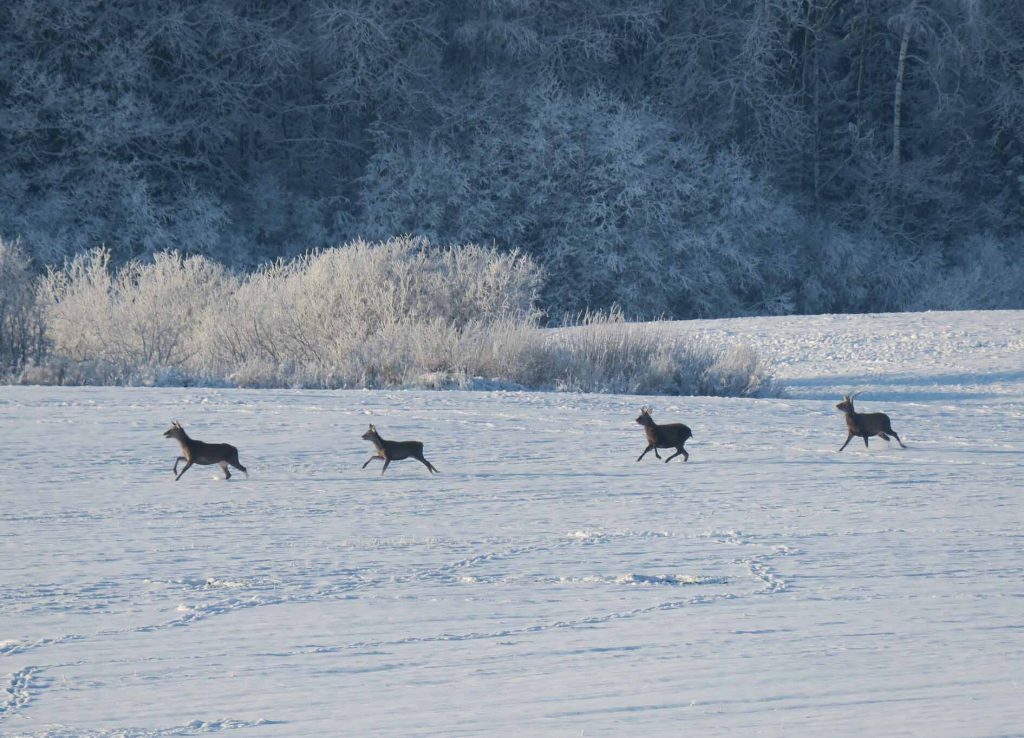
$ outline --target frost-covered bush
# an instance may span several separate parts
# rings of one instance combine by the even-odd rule
[[[489,325],[471,324],[461,330],[420,334],[417,349],[425,345],[451,357],[445,372],[438,363],[422,374],[406,374],[406,384],[434,386],[473,386],[482,379],[485,386],[511,385],[527,389],[613,393],[748,396],[770,394],[775,390],[768,371],[751,348],[743,344],[715,344],[705,337],[695,337],[678,332],[678,328],[654,323],[632,323],[625,321],[620,310],[607,313],[587,313],[567,327],[546,330],[526,321],[503,320]],[[420,372],[425,364],[413,363],[413,372]]]
[[[542,272],[527,256],[474,245],[438,248],[423,239],[399,238],[380,243],[357,242],[268,265],[240,278],[205,258],[169,252],[113,269],[107,250],[98,249],[78,257],[43,278],[41,292],[48,339],[52,345],[50,375],[36,373],[40,380],[70,383],[225,383],[246,386],[365,387],[406,386],[446,387],[503,386],[580,391],[685,394],[758,394],[768,387],[763,368],[751,353],[667,333],[652,325],[626,323],[621,312],[587,314],[568,327],[544,330],[536,307]]]
[[[542,280],[538,267],[526,256],[473,245],[435,249],[425,239],[398,238],[374,245],[360,240],[341,248],[318,251],[291,261],[274,263],[247,276],[234,293],[222,320],[210,324],[207,342],[209,364],[245,384],[288,382],[317,386],[375,386],[401,383],[419,334],[458,330],[471,323],[510,319],[529,320],[536,316],[535,300]]]
[[[742,344],[717,344],[704,337],[695,337],[677,332],[679,328],[653,323],[631,323],[624,320],[621,312],[614,310],[608,313],[592,313],[584,315],[573,325],[552,331],[547,338],[545,349],[551,356],[548,378],[558,389],[587,392],[609,392],[635,394],[655,394],[753,396],[772,392],[772,382],[765,367],[751,348]]]
[[[177,252],[156,253],[151,262],[133,261],[116,270],[111,268],[109,250],[97,249],[76,257],[59,270],[51,270],[43,282],[43,296],[48,335],[55,360],[65,362],[70,380],[94,383],[150,383],[165,378],[201,375],[204,327],[218,319],[225,301],[237,282],[221,265],[199,256],[184,256]]]
[[[0,241],[0,374],[8,374],[24,368],[27,364],[40,362],[44,350],[43,333],[43,322],[39,307],[37,283],[31,268],[31,261],[19,244]]]

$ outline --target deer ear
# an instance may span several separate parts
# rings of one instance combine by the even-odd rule
[[[372,423],[371,425],[370,423],[369,428],[371,431],[375,431],[375,427]]]

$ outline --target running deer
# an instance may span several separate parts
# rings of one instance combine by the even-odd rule
[[[431,473],[440,473],[423,455],[423,443],[418,441],[391,441],[383,439],[377,431],[374,425],[370,424],[368,431],[362,435],[362,439],[371,441],[376,448],[376,453],[362,465],[363,470],[373,459],[382,459],[384,463],[382,476],[392,461],[414,458],[424,464]]]
[[[238,449],[234,446],[226,443],[210,444],[190,438],[178,421],[172,421],[172,427],[164,432],[164,436],[178,441],[184,455],[176,458],[173,470],[176,475],[175,482],[194,464],[207,465],[218,464],[221,468],[225,475],[225,479],[231,479],[231,474],[227,466],[232,466],[248,475],[246,468],[239,462]],[[182,461],[187,462],[182,470],[178,474],[178,464]]]
[[[896,439],[902,448],[906,448],[897,434],[892,428],[890,418],[885,413],[857,413],[854,408],[853,399],[862,393],[858,392],[845,395],[843,401],[837,404],[836,408],[844,412],[848,433],[848,437],[838,451],[842,451],[854,436],[862,437],[867,448],[868,444],[868,437],[876,435],[889,442],[889,434]]]
[[[655,423],[651,415],[653,407],[642,407],[635,422],[643,426],[648,443],[647,447],[638,458],[637,463],[653,448],[656,458],[661,459],[658,453],[658,448],[676,448],[677,452],[665,459],[666,463],[680,454],[684,455],[684,462],[688,460],[689,453],[684,448],[685,441],[692,437],[692,433],[689,427],[684,424],[678,423],[665,424],[661,425]]]

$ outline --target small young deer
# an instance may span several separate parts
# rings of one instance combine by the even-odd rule
[[[176,458],[173,470],[176,475],[175,482],[194,464],[206,465],[219,464],[225,475],[225,479],[230,479],[231,475],[228,464],[248,475],[246,468],[239,461],[238,450],[235,446],[223,443],[219,444],[210,444],[190,438],[178,421],[172,421],[172,427],[163,433],[165,437],[177,439],[184,455]],[[184,468],[178,474],[178,464],[182,461],[186,462]]]
[[[897,434],[892,428],[890,418],[885,413],[857,413],[854,408],[853,399],[861,393],[845,394],[843,401],[837,404],[836,408],[844,412],[848,433],[848,437],[838,451],[842,451],[854,436],[858,436],[863,438],[866,447],[868,447],[868,437],[876,435],[889,442],[889,434],[896,439],[902,448],[906,448]]]
[[[440,473],[423,455],[423,443],[418,441],[391,441],[383,439],[377,431],[374,425],[370,424],[368,431],[362,435],[362,439],[371,441],[377,449],[376,453],[362,465],[363,470],[373,459],[382,459],[384,463],[382,476],[392,461],[414,458],[424,464],[431,473]]]
[[[684,462],[688,460],[689,453],[684,448],[685,441],[693,436],[689,427],[684,424],[676,423],[659,425],[654,422],[651,413],[654,407],[643,407],[635,422],[643,426],[648,443],[647,447],[638,458],[637,463],[649,452],[653,449],[657,458],[661,459],[657,449],[662,448],[676,448],[677,452],[665,459],[665,464],[679,454],[684,454]]]

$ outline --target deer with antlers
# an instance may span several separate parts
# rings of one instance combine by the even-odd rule
[[[896,432],[892,428],[889,416],[883,413],[859,413],[855,411],[853,401],[862,392],[855,392],[844,396],[843,401],[837,404],[836,408],[844,413],[849,436],[844,443],[838,450],[840,452],[844,449],[853,437],[858,436],[863,438],[866,447],[868,447],[868,437],[877,435],[888,442],[890,435],[897,440],[902,448],[906,448]]]
[[[178,441],[184,455],[176,458],[173,470],[176,475],[175,482],[194,464],[207,465],[218,464],[224,473],[226,480],[232,478],[228,466],[230,465],[248,475],[246,468],[239,461],[238,449],[234,446],[226,443],[210,444],[190,438],[178,421],[172,421],[172,427],[164,432],[164,436]],[[178,464],[182,461],[186,462],[184,468],[178,474]]]
[[[683,423],[656,424],[651,416],[654,407],[648,406],[642,408],[635,422],[643,426],[648,444],[637,460],[638,463],[647,453],[653,449],[656,457],[661,458],[658,452],[658,448],[674,448],[678,450],[665,460],[665,464],[680,454],[684,455],[684,462],[688,460],[689,455],[684,447],[685,441],[692,437],[691,429]]]
[[[377,431],[374,425],[370,424],[368,431],[362,435],[362,439],[372,441],[377,451],[362,465],[363,470],[373,459],[382,459],[384,463],[382,470],[382,476],[392,461],[401,460],[411,457],[423,463],[431,473],[440,473],[423,455],[423,443],[418,441],[391,441],[383,439]]]

